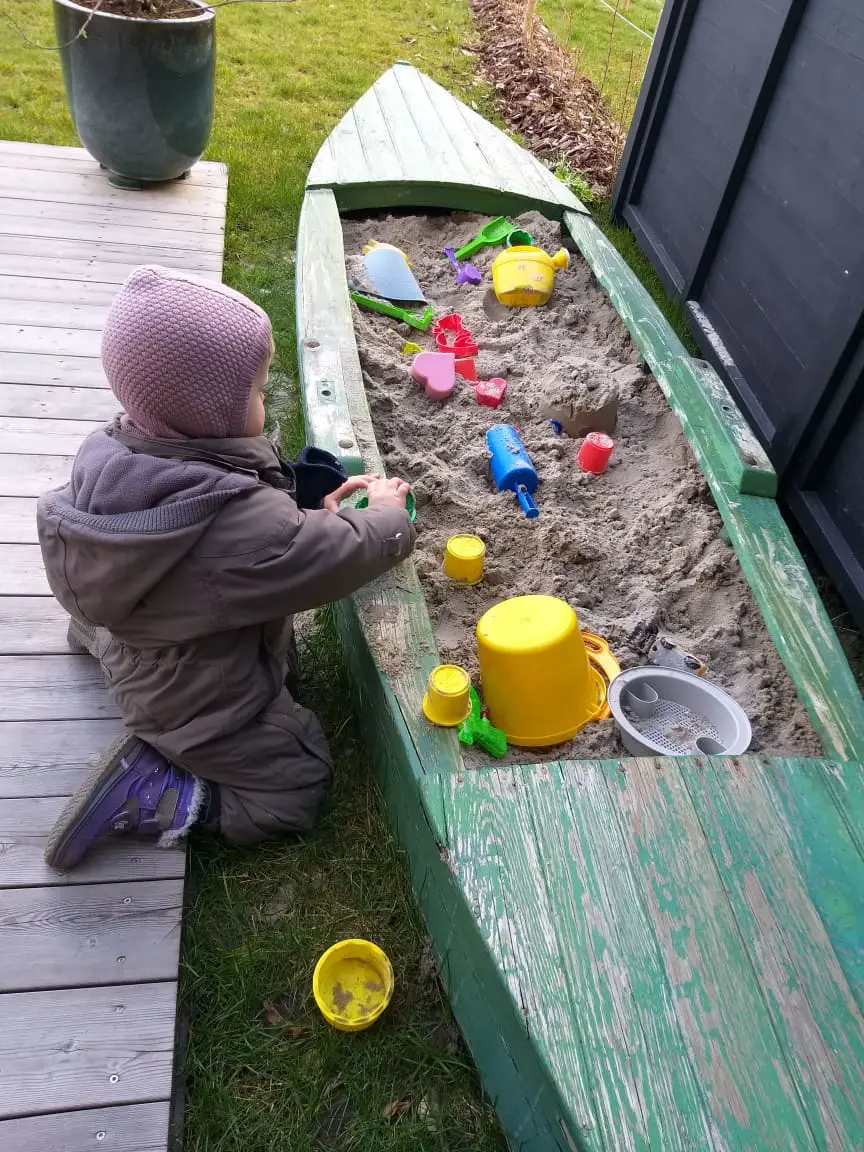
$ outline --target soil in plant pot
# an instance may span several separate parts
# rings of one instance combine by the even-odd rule
[[[403,248],[437,315],[459,311],[479,346],[479,378],[505,377],[509,391],[498,410],[478,406],[472,385],[461,381],[446,403],[429,400],[410,376],[411,357],[400,352],[406,338],[434,351],[434,338],[354,307],[355,330],[377,442],[388,471],[412,482],[417,504],[418,544],[414,555],[441,658],[465,666],[477,683],[476,620],[500,599],[531,593],[555,595],[572,604],[583,627],[606,638],[623,668],[646,664],[647,650],[659,631],[708,662],[707,677],[731,693],[746,711],[754,728],[752,751],[819,756],[821,747],[769,636],[733,549],[723,540],[721,518],[677,420],[611,304],[581,257],[574,254],[570,270],[558,273],[551,303],[533,310],[490,307],[491,263],[499,248],[484,249],[470,258],[485,274],[481,287],[459,286],[441,248],[466,243],[487,218],[462,214],[345,221],[345,256],[357,256],[372,238]],[[547,415],[548,405],[599,403],[617,391],[618,422],[610,465],[600,477],[582,472],[575,460],[580,441],[555,432]],[[527,521],[513,495],[493,491],[484,434],[497,421],[516,424],[539,475],[539,519]],[[566,746],[552,750],[512,749],[513,762],[622,755],[616,727],[612,720],[590,724]],[[473,588],[456,587],[442,572],[442,556],[449,535],[474,532],[487,548],[485,579]],[[561,246],[559,227],[534,213],[518,220],[549,253]],[[414,655],[400,651],[375,652],[385,672],[404,666]],[[482,753],[466,750],[465,762],[489,763]]]
[[[202,13],[202,8],[188,0],[104,0],[100,3],[96,0],[76,0],[81,6],[97,10],[102,13],[140,19],[150,19],[154,20],[191,18]]]

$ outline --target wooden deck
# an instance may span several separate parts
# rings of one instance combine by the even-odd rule
[[[143,263],[159,263],[221,278],[227,174],[222,164],[199,164],[186,182],[147,192],[114,190],[84,150],[0,142],[0,699],[0,1147],[5,1152],[134,1152],[162,1152],[168,1142],[185,854],[118,838],[65,877],[48,870],[41,857],[47,832],[91,759],[121,728],[97,664],[67,647],[65,615],[49,594],[35,532],[36,497],[66,480],[81,438],[116,411],[99,360],[100,330],[110,301],[129,271]]]

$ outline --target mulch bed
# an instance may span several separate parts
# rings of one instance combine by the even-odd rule
[[[577,73],[570,53],[557,43],[543,22],[535,14],[530,45],[526,45],[523,35],[525,5],[511,0],[469,0],[480,37],[478,60],[480,72],[495,88],[495,106],[510,128],[520,134],[537,156],[556,162],[563,158],[587,179],[596,195],[606,195],[611,189],[625,134],[605,104],[593,81]]]

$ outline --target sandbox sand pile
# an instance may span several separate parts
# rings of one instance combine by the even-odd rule
[[[480,378],[505,377],[509,387],[503,404],[497,411],[477,405],[472,385],[462,381],[444,404],[430,401],[410,376],[411,358],[400,351],[406,338],[434,351],[433,337],[355,308],[354,321],[366,388],[379,447],[388,471],[411,482],[418,506],[416,563],[442,659],[464,665],[476,680],[478,669],[474,631],[478,618],[497,600],[524,594],[551,594],[571,603],[583,627],[606,638],[623,668],[641,664],[658,632],[669,635],[709,663],[707,677],[729,691],[748,713],[754,730],[752,751],[818,756],[821,747],[765,628],[733,549],[722,538],[722,521],[681,428],[623,324],[581,257],[573,255],[570,270],[559,272],[550,304],[536,309],[500,309],[491,293],[490,265],[499,248],[484,249],[470,259],[485,273],[482,286],[457,285],[441,248],[466,243],[487,218],[460,214],[345,221],[345,254],[357,256],[371,238],[397,245],[410,256],[414,273],[437,313],[458,311],[481,349],[476,362]],[[556,434],[547,415],[550,405],[598,403],[617,392],[618,418],[613,457],[602,477],[582,473],[575,460],[579,440]],[[484,434],[497,421],[517,426],[540,477],[537,520],[526,520],[512,494],[493,491]],[[453,585],[441,571],[445,543],[454,533],[475,533],[487,548],[485,580],[471,589]],[[516,761],[621,755],[616,726],[612,720],[591,724],[565,747],[536,753],[514,748]],[[558,226],[532,213],[517,220],[551,254],[562,244]]]

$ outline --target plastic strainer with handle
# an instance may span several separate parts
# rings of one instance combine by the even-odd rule
[[[635,756],[656,756],[740,755],[747,751],[752,737],[752,731],[747,715],[734,699],[720,688],[702,678],[682,672],[652,666],[631,669],[614,678],[609,688],[608,701],[626,750]]]

